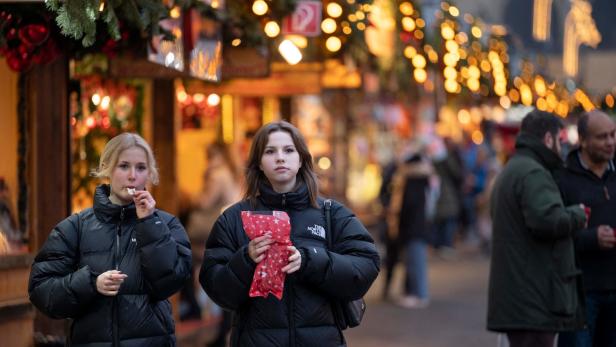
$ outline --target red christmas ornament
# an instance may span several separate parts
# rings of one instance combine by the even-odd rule
[[[10,68],[15,71],[19,72],[23,71],[28,67],[30,66],[30,59],[22,59],[20,56],[19,52],[16,50],[12,50],[7,53],[6,58],[7,63]]]
[[[20,39],[28,45],[37,46],[41,45],[49,36],[49,29],[45,25],[39,24],[30,24],[24,26],[20,28],[18,34]]]

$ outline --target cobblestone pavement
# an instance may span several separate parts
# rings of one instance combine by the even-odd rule
[[[395,299],[385,302],[380,298],[383,278],[379,277],[366,297],[368,308],[361,327],[347,330],[345,334],[349,347],[458,347],[497,346],[497,335],[490,333],[485,330],[489,260],[484,256],[472,251],[462,251],[455,260],[443,260],[431,254],[429,261],[429,278],[431,297],[431,304],[425,309],[405,309],[395,305]],[[392,288],[400,288],[403,269],[397,267]],[[400,293],[393,293],[394,298]]]

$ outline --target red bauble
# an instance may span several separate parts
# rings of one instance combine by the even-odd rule
[[[42,44],[49,36],[49,29],[45,25],[41,24],[29,24],[24,26],[19,29],[19,38],[24,42],[29,45],[37,46]]]
[[[21,59],[20,54],[16,51],[18,50],[13,50],[9,52],[8,52],[6,56],[6,60],[8,65],[11,69],[15,71],[20,72],[24,70],[28,67],[30,66],[30,59]]]

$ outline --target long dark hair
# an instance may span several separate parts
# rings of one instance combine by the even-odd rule
[[[253,205],[256,205],[256,199],[259,191],[258,188],[261,183],[269,182],[260,168],[261,159],[265,149],[269,140],[269,135],[274,132],[281,131],[288,133],[291,137],[300,157],[301,166],[297,174],[297,178],[306,184],[308,191],[310,201],[312,206],[318,207],[317,201],[318,191],[318,180],[314,171],[312,156],[309,151],[304,138],[296,127],[285,121],[276,121],[264,125],[259,129],[255,135],[251,146],[246,169],[246,190],[244,198],[248,199]]]

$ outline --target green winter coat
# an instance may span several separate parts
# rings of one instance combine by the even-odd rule
[[[584,322],[582,289],[579,281],[581,272],[576,268],[572,233],[583,226],[585,222],[584,211],[577,205],[565,207],[551,172],[562,165],[562,160],[540,141],[526,134],[521,134],[516,141],[516,154],[507,164],[497,179],[491,199],[491,214],[493,221],[493,249],[490,273],[487,328],[494,331],[527,330],[555,332],[582,328]]]

